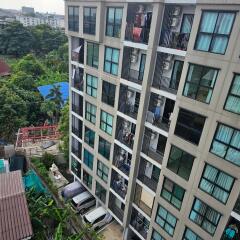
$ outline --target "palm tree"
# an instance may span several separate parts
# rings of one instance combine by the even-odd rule
[[[57,85],[55,84],[50,90],[49,94],[46,97],[47,100],[54,102],[56,106],[55,113],[55,119],[57,123],[59,120],[59,118],[62,105],[63,107],[64,102],[62,98],[62,94],[60,90],[61,85]]]

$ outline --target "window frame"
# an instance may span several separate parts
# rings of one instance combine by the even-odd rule
[[[235,180],[236,179],[227,173],[217,168],[210,164],[206,163],[202,172],[202,174],[199,183],[198,188],[200,189],[218,201],[226,205],[227,202],[231,193]],[[233,182],[231,184],[230,190],[227,190],[222,187],[221,186],[217,184],[218,178],[221,173],[223,173],[227,175],[232,178]],[[207,166],[209,166],[217,170],[217,174],[213,182],[205,177],[204,178],[204,174],[206,170]],[[213,193],[215,189],[215,188],[219,188],[223,191],[227,193],[228,193],[228,198],[227,196],[226,202],[222,201],[214,196]],[[202,179],[203,179],[209,183],[213,186],[211,190],[211,192],[209,192],[202,188],[201,185]]]
[[[120,53],[120,49],[107,46],[105,46],[104,59],[104,69],[103,67],[104,72],[111,74],[115,76],[118,76],[119,70],[119,63]],[[118,62],[114,62],[113,59],[113,51],[116,50],[118,51]],[[111,49],[111,60],[106,60],[106,55],[107,49]],[[110,65],[110,72],[106,71],[105,64],[105,62],[108,62]],[[112,69],[113,69],[112,67],[113,65],[117,65],[117,74],[114,74]]]
[[[179,185],[174,182],[168,178],[164,176],[164,179],[161,191],[160,196],[169,203],[177,209],[180,210],[182,205],[183,200],[185,195],[186,190]],[[180,188],[183,192],[183,194],[182,199],[178,198],[178,196],[174,193],[176,189],[176,188]],[[167,181],[171,182],[173,185],[171,193],[165,186],[164,186]],[[176,198],[180,203],[181,201],[180,207],[178,207],[172,202],[173,198]],[[169,200],[162,194],[164,194],[163,191],[165,191],[170,195],[170,199]]]
[[[97,171],[96,169],[98,177],[101,178],[106,184],[108,181],[109,169],[110,168],[106,166],[108,165],[105,165],[102,161],[98,160],[97,163]]]
[[[99,63],[99,44],[91,42],[87,42],[87,56],[86,65],[90,66],[94,68],[98,69]],[[89,51],[89,46],[93,47],[92,48],[92,53],[94,54],[90,55],[89,53],[90,49]],[[96,66],[94,63],[96,61],[98,62]],[[88,63],[92,62],[91,63],[91,64]],[[97,50],[97,55],[96,53]]]
[[[238,75],[240,79],[240,73],[234,73],[234,75],[229,89],[224,105],[224,110],[225,110],[232,113],[239,115],[240,115],[240,110],[239,113],[232,111],[226,108],[226,106],[229,96],[231,96],[235,97],[239,99],[239,104],[240,102],[240,96],[239,96],[235,94],[231,93],[233,87],[234,81],[235,83],[235,79]]]
[[[206,104],[210,104],[214,90],[216,82],[218,77],[219,71],[221,69],[217,68],[211,67],[193,63],[188,63],[188,67],[187,74],[185,79],[184,86],[182,93],[183,96],[189,98]],[[212,69],[213,70],[217,71],[216,75],[216,79],[215,77],[214,82],[213,87],[204,85],[201,85],[202,78],[203,76],[204,68]],[[197,83],[195,83],[192,81],[188,81],[188,79],[190,71],[191,66],[195,66],[203,68],[201,70],[201,74]],[[201,87],[206,88],[204,89],[212,90],[212,92],[211,96],[209,100],[209,102],[198,100],[200,99],[197,99],[198,94]],[[195,98],[188,96],[184,94],[185,88],[188,82],[189,85],[193,85],[197,87],[197,90],[195,94],[196,95]]]
[[[159,232],[154,229],[152,231],[151,240],[155,240],[159,240],[159,239],[156,239],[154,236],[154,234],[158,235],[159,236],[157,237],[161,239],[160,240],[165,240],[159,233]]]
[[[198,198],[195,197],[194,202],[193,202],[191,210],[189,214],[189,219],[198,226],[212,236],[215,234],[217,228],[219,223],[222,216],[222,214],[217,211],[213,208]],[[212,211],[214,211],[217,215],[218,213],[218,218],[217,225],[216,225],[212,222],[206,217],[209,210]],[[204,228],[202,227],[204,222],[205,221],[206,221],[215,227],[215,230],[213,234],[209,232]],[[197,200],[203,205],[204,205],[205,211],[204,209],[204,214],[199,212],[196,212],[198,211],[194,209],[195,204]],[[200,225],[195,221],[190,218],[192,211],[197,215],[201,217],[202,219]]]
[[[121,34],[122,23],[122,19],[121,17],[121,22],[120,24],[116,23],[116,9],[121,9],[122,11],[122,18],[123,16],[123,7],[119,7],[109,6],[107,7],[106,18],[106,23],[105,32],[105,36],[117,38],[121,38]],[[112,8],[114,9],[114,19],[113,23],[109,22],[109,9]],[[114,34],[110,35],[110,33],[108,36],[108,32],[107,30],[109,25],[112,26],[113,31],[111,32]],[[120,35],[118,36],[116,36],[115,32],[115,28],[117,28],[118,26],[120,30],[119,33]]]
[[[110,159],[111,149],[111,143],[106,140],[100,136],[99,137],[98,148],[98,153],[106,159],[108,160]],[[103,145],[103,146],[100,147],[100,141]],[[107,144],[109,147],[109,152],[108,149]],[[99,151],[101,149],[103,149],[103,151]]]
[[[232,139],[234,135],[235,130],[236,131],[239,131],[240,133],[240,129],[238,129],[228,125],[221,122],[217,122],[218,124],[214,134],[212,142],[210,147],[209,152],[222,159],[230,163],[235,165],[236,166],[240,167],[240,162],[239,160],[239,165],[227,159],[226,158],[227,153],[230,147],[231,148],[232,148],[237,151],[240,151],[240,149],[238,149],[234,146],[231,146],[230,144]],[[230,139],[228,144],[217,139],[216,138],[218,131],[220,127],[220,125],[222,125],[229,128],[233,129],[233,132]],[[213,149],[213,145],[214,141],[218,142],[218,143],[222,144],[228,148],[226,148],[226,152],[224,156],[225,157],[222,157],[211,151]]]
[[[200,237],[194,232],[189,228],[186,226],[184,232],[184,234],[182,240],[191,240],[193,239],[186,238],[186,233],[188,230],[193,233],[196,237],[196,239],[194,240],[204,240]]]
[[[226,51],[228,47],[229,40],[232,32],[234,23],[235,23],[236,15],[236,11],[226,10],[202,10],[201,15],[200,24],[199,22],[198,29],[194,45],[194,50],[198,51],[211,53],[216,54],[225,55]],[[207,51],[203,50],[201,50],[197,49],[197,41],[200,34],[201,34],[200,29],[200,28],[202,24],[203,18],[203,13],[205,12],[215,12],[218,14],[214,28],[213,33],[204,33],[203,31],[203,34],[212,36],[211,37],[211,38],[208,50]],[[221,34],[215,33],[215,31],[219,16],[219,13],[234,13],[234,17],[232,26],[231,27],[230,33],[228,35],[226,34]],[[213,39],[217,37],[218,36],[225,36],[228,38],[226,47],[224,53],[219,53],[213,52],[210,50],[212,45]]]
[[[86,101],[85,108],[85,119],[89,121],[90,122],[95,125],[96,123],[96,117],[97,107],[94,105]],[[90,108],[90,112],[89,113],[88,108],[87,106],[91,107]],[[92,114],[92,110],[96,111],[95,112],[95,116],[94,114],[93,112]],[[89,116],[89,117],[86,116],[90,115]]]
[[[79,6],[68,6],[68,27],[68,31],[79,32]],[[70,17],[69,16],[70,16],[69,11],[70,13],[70,8],[74,9],[73,10],[73,13],[72,18],[69,22]],[[78,21],[76,21],[76,18],[78,18]],[[70,27],[71,23],[73,27]],[[76,12],[78,13],[77,15]],[[77,9],[77,11],[75,10]]]
[[[86,94],[92,97],[97,98],[98,84],[98,79],[99,81],[98,77],[94,76],[90,74],[86,74]],[[94,81],[96,81],[96,88],[94,85]]]
[[[192,155],[178,147],[174,145],[171,145],[171,148],[169,153],[167,165],[166,167],[171,171],[178,175],[180,177],[187,181],[188,181],[191,175],[192,168],[194,163],[195,156]],[[192,159],[191,170],[187,179],[184,177],[183,176],[179,175],[179,170],[182,164],[183,159],[184,159],[183,157],[184,153],[187,154],[192,157]],[[171,153],[173,148],[177,148],[176,149],[181,151],[181,155],[176,162],[173,158],[174,162],[178,163],[177,167],[177,171],[175,172],[171,169],[169,167],[169,160],[171,156]],[[186,168],[185,166],[184,168]]]
[[[112,136],[113,128],[113,120],[114,116],[103,110],[101,110],[100,119],[100,129],[104,132],[111,136]],[[112,124],[111,126],[108,122],[108,119],[109,115],[112,119]],[[106,115],[106,122],[104,121],[105,119],[103,119],[103,114],[105,113]],[[111,129],[111,133],[110,134],[107,130],[110,128]]]
[[[84,142],[88,144],[90,147],[94,148],[95,142],[95,132],[91,129],[86,126],[85,125],[84,132]],[[89,134],[90,136],[88,136],[89,139],[87,139],[86,134],[89,130]],[[91,136],[92,134],[94,135],[92,136]],[[91,137],[92,137],[94,138],[92,139]]]
[[[181,79],[181,75],[180,78],[177,84],[176,88],[175,88],[172,86],[174,78],[173,80],[173,77],[176,64],[177,63],[183,64],[182,65],[182,69],[183,71],[184,61],[176,59],[175,58],[172,70],[171,75],[169,86],[170,89],[178,90],[179,84]]]
[[[94,159],[94,155],[90,153],[87,149],[84,148],[83,159],[83,163],[91,170],[93,170]]]
[[[104,204],[106,203],[107,191],[97,180],[96,182],[95,194]],[[98,188],[98,186],[100,188],[100,192]],[[104,201],[102,197],[102,195],[104,197]],[[97,191],[98,189],[99,193],[97,193]]]
[[[89,6],[84,6],[83,9],[83,32],[84,34],[95,35],[96,33],[96,17],[95,15],[95,20],[91,18],[93,18],[93,16],[91,16],[93,10],[95,10],[96,12],[95,14],[97,15],[97,11],[97,7]],[[85,14],[85,10],[88,9],[89,9],[89,20],[85,19],[88,17]],[[89,28],[86,28],[86,24],[90,25],[89,26]],[[86,29],[89,29],[89,31],[86,31]]]
[[[116,85],[104,80],[102,80],[102,100],[101,98],[102,102],[103,102],[109,105],[110,106],[114,107],[115,103],[115,97],[116,89]],[[105,90],[104,92],[104,85],[105,83],[105,88],[107,88],[108,93],[106,94],[104,94]],[[114,93],[112,97],[111,94],[113,93]],[[112,102],[113,104],[110,103]]]
[[[174,236],[175,229],[177,225],[177,221],[178,221],[177,217],[175,217],[172,213],[162,206],[163,205],[158,204],[158,208],[156,214],[155,221],[158,226],[165,231],[168,235],[173,236]],[[173,233],[172,235],[168,232],[167,232],[165,228],[166,224],[171,225],[169,226],[173,229]],[[159,213],[159,209],[161,208],[166,211],[167,215],[166,213],[165,220]],[[175,226],[174,226],[169,222],[168,221],[168,216],[170,216],[174,218],[175,218],[176,224],[175,222]],[[158,218],[164,222],[163,227],[156,221],[157,219]]]
[[[88,172],[83,169],[83,183],[90,189],[92,189],[92,186],[93,178]]]

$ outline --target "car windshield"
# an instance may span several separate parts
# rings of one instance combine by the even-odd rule
[[[83,219],[84,217],[84,221],[88,224],[91,224],[91,221],[90,223],[84,215]]]
[[[71,202],[76,208],[77,204],[76,202],[75,204],[75,202],[72,198]]]

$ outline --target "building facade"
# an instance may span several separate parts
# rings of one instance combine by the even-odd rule
[[[66,33],[69,39],[69,79],[71,83],[70,96],[70,168],[76,180],[80,181],[97,199],[98,204],[105,207],[122,227],[123,239],[145,239],[149,240],[170,239],[206,240],[211,239],[220,239],[226,234],[237,234],[240,229],[240,201],[238,197],[240,189],[240,53],[240,0],[234,0],[172,0],[132,1],[124,0],[81,1],[65,0],[65,17]]]

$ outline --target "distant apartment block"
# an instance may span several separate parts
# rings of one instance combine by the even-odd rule
[[[97,204],[104,206],[121,226],[124,240],[219,240],[230,234],[239,240],[240,226],[240,42],[240,0],[156,0],[142,1],[118,0],[85,1],[81,0],[65,0],[65,17],[66,31],[69,41],[69,80],[71,84],[70,95],[70,169],[76,181],[80,181],[96,198]]]

